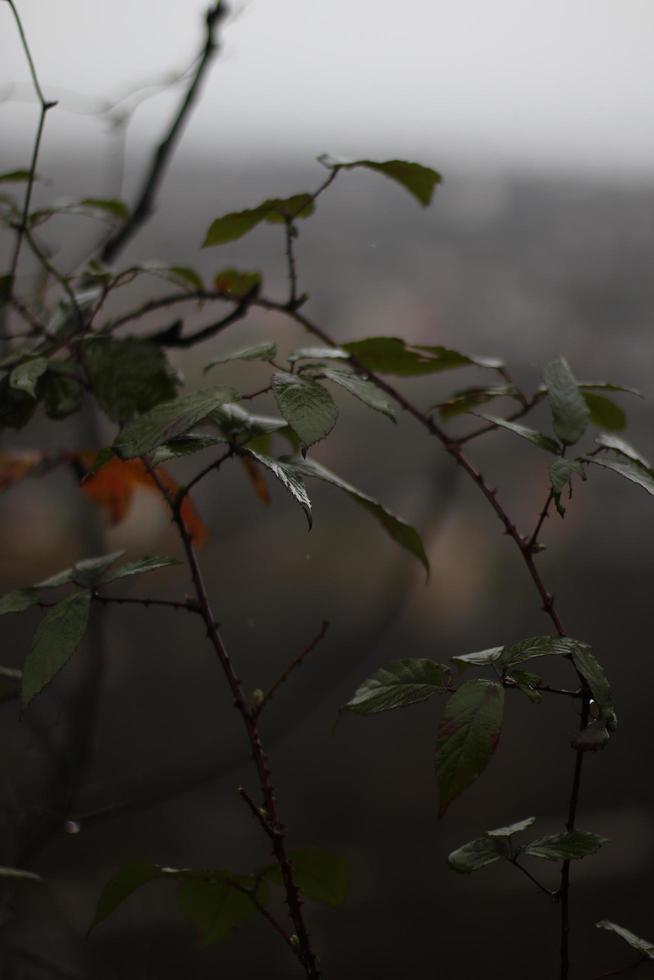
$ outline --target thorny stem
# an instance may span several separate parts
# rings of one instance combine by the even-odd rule
[[[527,877],[531,882],[537,886],[539,890],[546,894],[551,898],[555,898],[557,893],[549,889],[545,886],[525,867],[515,858],[510,862]]]
[[[612,977],[624,974],[636,968],[646,962],[648,958],[644,956],[625,966],[594,976],[591,980],[604,980],[604,978]]]
[[[298,302],[297,291],[297,275],[296,260],[294,248],[294,241],[298,234],[296,226],[291,218],[285,218],[285,249],[287,261],[289,282],[289,289],[288,308],[291,309],[295,308]]]
[[[155,470],[143,459],[144,463],[158,487],[163,498],[167,502],[184,548],[196,595],[199,612],[205,624],[207,637],[214,649],[232,694],[234,706],[241,717],[250,745],[253,760],[257,772],[263,807],[266,815],[264,825],[271,843],[273,853],[281,872],[290,917],[298,939],[297,946],[292,944],[309,980],[320,980],[320,971],[304,919],[299,891],[295,883],[289,855],[286,844],[286,830],[280,819],[269,763],[262,744],[256,718],[250,708],[241,683],[225,645],[213,614],[204,579],[190,535],[182,519],[175,499],[161,482]]]
[[[176,610],[182,610],[190,613],[199,614],[199,608],[194,602],[188,601],[179,601],[166,599],[131,597],[121,597],[107,596],[94,591],[93,599],[102,604],[138,605],[147,608],[151,606],[164,607],[170,608]],[[54,603],[47,603],[47,605],[54,605]]]
[[[178,491],[175,504],[178,509],[184,499],[190,492],[193,487],[209,473],[214,470],[219,470],[223,463],[232,457],[235,451],[231,446],[223,455],[206,466],[200,471],[183,487]]]
[[[275,682],[271,686],[257,705],[251,710],[255,718],[259,716],[265,707],[271,700],[277,691],[287,680],[292,672],[303,663],[306,658],[317,646],[325,636],[329,628],[329,622],[324,620],[318,633],[291,662]]]
[[[533,550],[539,534],[546,519],[547,519],[550,506],[554,498],[554,493],[552,489],[550,489],[545,503],[541,511],[536,525],[528,541],[527,546],[531,552]]]
[[[101,260],[106,263],[111,263],[135,235],[150,216],[153,210],[157,193],[186,121],[193,107],[208,68],[219,47],[216,36],[219,23],[226,13],[224,5],[219,0],[205,11],[205,41],[196,69],[167,133],[156,149],[130,217],[122,226],[104,245],[101,252]]]

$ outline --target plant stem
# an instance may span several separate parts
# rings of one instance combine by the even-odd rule
[[[303,663],[306,658],[317,646],[326,634],[329,628],[329,623],[324,620],[318,633],[291,662],[276,681],[272,684],[259,703],[254,707],[252,712],[254,717],[258,717],[277,691],[286,681],[292,672]]]
[[[510,862],[519,870],[543,892],[551,898],[555,897],[557,893],[549,889],[545,886],[526,868],[518,862],[517,857]]]

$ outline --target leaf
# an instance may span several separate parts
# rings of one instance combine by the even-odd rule
[[[648,469],[651,469],[651,464],[643,455],[623,439],[607,433],[599,433],[594,440],[604,448],[616,451],[622,455]]]
[[[421,539],[415,528],[406,523],[384,507],[376,500],[354,487],[314,460],[295,457],[287,461],[293,465],[297,473],[305,477],[315,477],[333,485],[347,493],[352,499],[366,510],[375,518],[394,541],[420,561],[429,577],[429,562]]]
[[[504,689],[497,683],[483,679],[475,679],[464,683],[448,701],[443,718],[439,726],[435,757],[435,764],[440,798],[439,817],[443,816],[452,801],[478,777],[486,767],[498,743],[502,726],[504,699]]]
[[[654,496],[654,475],[647,469],[637,462],[630,460],[623,461],[619,459],[615,459],[605,456],[598,456],[592,457],[590,456],[585,458],[587,462],[609,469],[628,480],[640,486]]]
[[[549,468],[549,475],[553,497],[557,511],[563,518],[565,510],[561,503],[561,495],[566,485],[571,485],[571,479],[573,474],[580,476],[583,480],[585,477],[581,465],[578,461],[559,457],[551,462]]]
[[[349,371],[332,368],[324,364],[320,369],[320,373],[328,380],[342,387],[369,407],[385,415],[394,422],[396,421],[394,407],[387,397],[375,384]]]
[[[217,273],[214,279],[214,286],[217,291],[236,299],[241,299],[258,290],[262,282],[262,275],[256,271],[244,271],[233,268],[228,268]]]
[[[587,645],[580,641],[569,637],[547,636],[537,636],[520,641],[515,644],[504,647],[500,660],[503,667],[509,667],[542,656],[573,656],[580,649],[587,648]]]
[[[294,220],[307,217],[314,213],[315,208],[311,194],[305,193],[282,199],[267,199],[255,208],[229,213],[214,220],[208,230],[202,248],[220,245],[239,239],[262,222],[275,223],[282,223],[286,220]]]
[[[506,675],[507,679],[513,680],[517,688],[533,703],[542,703],[542,695],[538,689],[543,680],[537,675],[530,672],[517,670],[513,670]]]
[[[496,369],[502,366],[501,360],[463,354],[457,351],[441,346],[407,345],[402,338],[380,336],[341,344],[343,350],[356,359],[357,364],[368,371],[401,376],[420,376],[468,366],[476,366]]]
[[[297,471],[296,467],[281,460],[274,459],[266,455],[250,449],[247,453],[259,463],[269,469],[285,488],[301,506],[307,519],[310,529],[312,525],[311,503],[306,490],[302,477]]]
[[[155,468],[168,460],[190,455],[208,448],[212,448],[224,442],[223,438],[204,433],[195,433],[191,432],[163,444],[152,453],[151,464]]]
[[[53,366],[51,362],[50,369],[42,378],[41,385],[42,396],[47,416],[53,419],[59,420],[65,418],[79,410],[83,400],[84,389],[80,381],[61,372],[52,370]]]
[[[524,854],[552,861],[564,861],[583,858],[597,852],[609,840],[605,838],[592,833],[581,831],[572,831],[548,836],[532,841],[520,851]]]
[[[265,904],[267,897],[265,886],[248,876],[231,875],[227,877],[225,872],[217,872],[215,878],[210,878],[206,875],[196,877],[191,874],[184,874],[179,882],[177,894],[178,905],[185,918],[197,928],[205,945],[216,943],[226,938],[234,929],[257,915],[257,909],[251,897],[240,888],[246,888],[254,893],[256,884],[256,897],[260,904]]]
[[[111,524],[116,524],[125,518],[131,506],[135,490],[142,489],[154,494],[161,503],[163,502],[159,486],[141,459],[122,460],[114,456],[108,459],[99,470],[92,471],[97,454],[91,453],[80,453],[77,461],[90,474],[83,480],[81,487],[83,494],[106,511]],[[185,495],[180,510],[180,515],[188,532],[196,546],[201,547],[208,537],[208,530],[195,508],[189,495]],[[158,481],[174,500],[180,487],[163,466],[157,466],[155,471]]]
[[[246,443],[253,438],[289,428],[285,419],[251,414],[239,405],[228,403],[211,414],[209,420],[219,427],[222,432],[228,437],[229,441],[235,441],[237,436],[244,435]]]
[[[499,860],[508,857],[508,850],[506,844],[503,840],[488,836],[485,836],[467,843],[449,854],[448,861],[450,868],[458,873],[470,873]]]
[[[625,428],[627,420],[625,412],[617,403],[610,399],[587,391],[581,391],[582,396],[588,408],[590,422],[599,428],[615,431],[621,431]]]
[[[48,359],[44,357],[37,357],[22,362],[13,368],[9,376],[9,384],[14,389],[23,392],[36,399],[36,386],[38,381],[48,368]]]
[[[581,646],[573,652],[573,663],[586,682],[594,700],[599,708],[599,714],[600,724],[605,726],[610,733],[617,729],[617,719],[614,709],[610,685],[603,669],[588,647]]]
[[[644,397],[641,391],[633,387],[618,385],[611,383],[599,381],[577,381],[579,389],[600,390],[604,390],[614,392],[630,393],[635,395],[640,398]]]
[[[307,898],[334,907],[340,907],[346,900],[350,883],[350,869],[348,860],[342,855],[325,851],[311,846],[292,850],[289,855],[292,868],[294,881],[300,892]],[[268,880],[279,885],[284,885],[279,865],[264,868],[263,873]]]
[[[146,412],[159,404],[175,398],[178,382],[161,348],[144,340],[133,338],[118,340],[111,338],[94,338],[83,345],[83,359],[95,397],[106,414],[116,422],[123,423]]]
[[[450,679],[450,672],[447,667],[428,659],[403,659],[388,664],[377,671],[358,688],[352,698],[345,704],[344,708],[360,714],[372,714],[427,700],[436,694],[446,692]]]
[[[39,596],[35,589],[29,588],[25,588],[5,594],[0,600],[0,616],[13,613],[20,613],[38,604],[39,600]]]
[[[553,426],[556,436],[566,445],[574,445],[583,435],[589,422],[590,412],[567,361],[562,356],[547,364],[543,370],[543,376],[552,415]]]
[[[442,176],[436,171],[417,163],[400,160],[390,160],[382,162],[377,162],[369,160],[347,160],[325,154],[318,158],[320,162],[329,168],[338,170],[359,167],[380,173],[400,184],[423,206],[428,206],[431,202],[436,186],[442,182]]]
[[[25,706],[49,683],[75,652],[85,632],[89,614],[91,595],[87,590],[72,593],[48,611],[41,621],[35,633],[30,650],[23,666],[22,702]]]
[[[282,415],[297,434],[304,446],[308,447],[325,438],[333,428],[338,418],[338,412],[331,396],[327,390],[316,382],[298,375],[282,372],[276,372],[272,379],[274,395]]]
[[[30,170],[24,169],[16,169],[16,170],[4,172],[0,174],[0,183],[20,183],[29,181],[31,174]]]
[[[654,945],[636,935],[622,926],[616,924],[609,920],[602,920],[596,923],[596,927],[608,931],[615,933],[642,956],[649,959],[654,960]]]
[[[142,862],[132,864],[116,873],[104,887],[97,904],[93,919],[89,927],[89,932],[96,926],[105,919],[135,891],[150,881],[157,880],[165,876],[164,870],[158,865]]]
[[[495,647],[464,655],[454,656],[450,658],[454,661],[460,670],[465,670],[469,665],[484,666],[488,666],[498,661],[505,647]]]
[[[529,817],[520,821],[492,830],[486,832],[488,836],[498,838],[509,838],[518,833],[522,832],[535,823],[535,817]]]
[[[60,301],[46,327],[46,334],[50,337],[60,340],[74,336],[86,327],[85,319],[87,315],[93,312],[103,295],[102,288],[97,285],[91,287],[73,291],[75,304],[68,296]]]
[[[150,452],[171,439],[184,434],[226,402],[234,400],[235,394],[233,389],[222,386],[218,386],[198,391],[156,405],[144,414],[132,419],[126,423],[114,441],[113,448],[122,459],[130,459]]]
[[[545,435],[537,431],[510,421],[505,419],[482,413],[476,413],[482,418],[496,426],[506,429],[525,439],[540,448],[556,455],[560,455],[560,446],[556,441]]]
[[[302,359],[319,360],[332,359],[341,360],[350,358],[348,352],[340,348],[334,347],[301,347],[289,354],[287,360],[292,363]]]
[[[102,578],[101,584],[105,585],[117,580],[138,575],[165,567],[180,565],[181,563],[178,559],[162,556],[151,556],[130,562],[108,572]]]
[[[15,868],[3,866],[0,866],[0,878],[7,878],[25,880],[42,881],[41,876],[33,872]]]
[[[469,412],[481,405],[500,397],[512,397],[515,393],[515,388],[508,386],[500,386],[496,387],[472,387],[457,392],[447,401],[438,405],[439,416],[444,421],[448,421],[455,417]]]
[[[78,203],[83,207],[100,212],[120,221],[127,221],[131,215],[128,207],[123,201],[113,198],[100,198],[90,197],[82,200]]]
[[[141,264],[138,268],[139,271],[159,277],[176,285],[181,286],[188,291],[195,292],[202,292],[204,289],[204,282],[201,276],[197,271],[190,267],[177,265],[171,266],[166,265],[159,262],[148,261]]]
[[[214,366],[236,360],[242,360],[246,361],[255,360],[271,361],[276,357],[277,349],[275,342],[264,342],[259,344],[238,349],[228,353],[217,359],[211,361],[204,369],[205,374]]]

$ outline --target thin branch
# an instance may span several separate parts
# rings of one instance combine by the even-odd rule
[[[289,308],[296,308],[298,304],[297,289],[297,270],[295,253],[294,248],[294,242],[298,234],[296,226],[291,218],[285,218],[285,251],[287,263],[289,283],[289,295],[287,304]]]
[[[207,475],[214,470],[219,470],[223,463],[234,455],[235,449],[231,446],[223,455],[206,466],[200,471],[183,487],[178,492],[175,504],[177,508],[181,507],[181,503],[195,485],[203,479]]]
[[[500,427],[493,423],[489,423],[480,427],[456,439],[461,446],[477,438],[493,431],[497,431]],[[517,411],[506,417],[506,421],[516,421],[526,416],[540,401],[540,397],[536,393],[530,401]]]
[[[93,599],[99,603],[107,605],[111,604],[124,605],[138,605],[147,608],[153,606],[170,608],[176,610],[181,610],[199,615],[200,611],[197,605],[191,601],[180,601],[156,598],[122,597],[107,596],[93,591]]]
[[[219,1],[207,9],[205,16],[205,42],[195,72],[168,131],[154,153],[135,205],[129,218],[125,223],[104,245],[101,252],[101,260],[106,263],[111,263],[137,233],[153,212],[157,193],[185,123],[193,107],[208,68],[218,49],[217,32],[219,23],[226,13],[226,7]]]
[[[182,335],[183,321],[179,320],[166,329],[146,338],[151,342],[169,348],[189,348],[215,336],[233,324],[241,320],[247,315],[253,294],[249,294],[240,300],[238,304],[231,312],[221,319],[198,330],[194,333],[186,336]]]
[[[534,529],[528,540],[527,545],[530,551],[533,551],[540,532],[544,523],[548,516],[549,509],[554,498],[554,492],[551,488],[539,516],[538,520]]]
[[[595,976],[590,980],[603,980],[605,978],[622,975],[638,967],[648,960],[648,957],[643,956],[627,965]]]
[[[537,886],[539,890],[546,894],[551,898],[555,898],[557,896],[557,892],[550,890],[545,886],[525,867],[515,858],[510,862],[527,877],[531,882]]]
[[[80,328],[83,326],[83,315],[75,294],[67,278],[56,267],[50,260],[46,253],[37,242],[29,229],[25,226],[24,233],[24,237],[32,251],[46,272],[55,279],[65,293],[73,309]]]
[[[325,636],[329,628],[329,622],[324,620],[318,633],[291,662],[278,678],[271,686],[259,702],[252,710],[253,716],[258,717],[277,691],[286,681],[294,670],[302,664],[306,658],[317,646]]]

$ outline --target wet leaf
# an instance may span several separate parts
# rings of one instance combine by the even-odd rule
[[[403,659],[388,664],[377,671],[358,688],[352,698],[345,704],[344,708],[360,714],[372,714],[424,701],[435,695],[446,691],[450,680],[450,672],[447,667],[428,659]]]
[[[566,445],[573,445],[582,437],[587,427],[590,416],[589,408],[580,391],[576,380],[565,358],[560,357],[547,364],[543,370],[543,376],[552,415],[553,428],[558,438]]]
[[[25,706],[49,683],[75,652],[85,632],[88,619],[91,597],[89,591],[80,591],[72,593],[48,611],[41,621],[34,636],[30,650],[23,667],[22,701]]]
[[[522,849],[520,853],[552,861],[561,861],[584,858],[597,852],[603,844],[608,843],[607,839],[592,833],[581,831],[571,831],[540,838],[531,842]]]
[[[149,453],[162,444],[187,432],[221,406],[227,402],[233,401],[236,395],[233,389],[222,386],[217,386],[189,394],[158,404],[144,414],[132,419],[126,423],[114,441],[113,448],[122,459],[129,459]]]
[[[623,459],[613,458],[602,455],[603,456],[585,457],[586,462],[594,464],[613,471],[624,478],[640,486],[654,496],[654,475],[646,468],[637,462],[630,459]]]
[[[316,382],[299,375],[282,372],[278,372],[273,375],[273,390],[280,412],[299,437],[304,447],[308,447],[325,438],[333,428],[338,418],[338,412],[331,396],[327,390]]]

